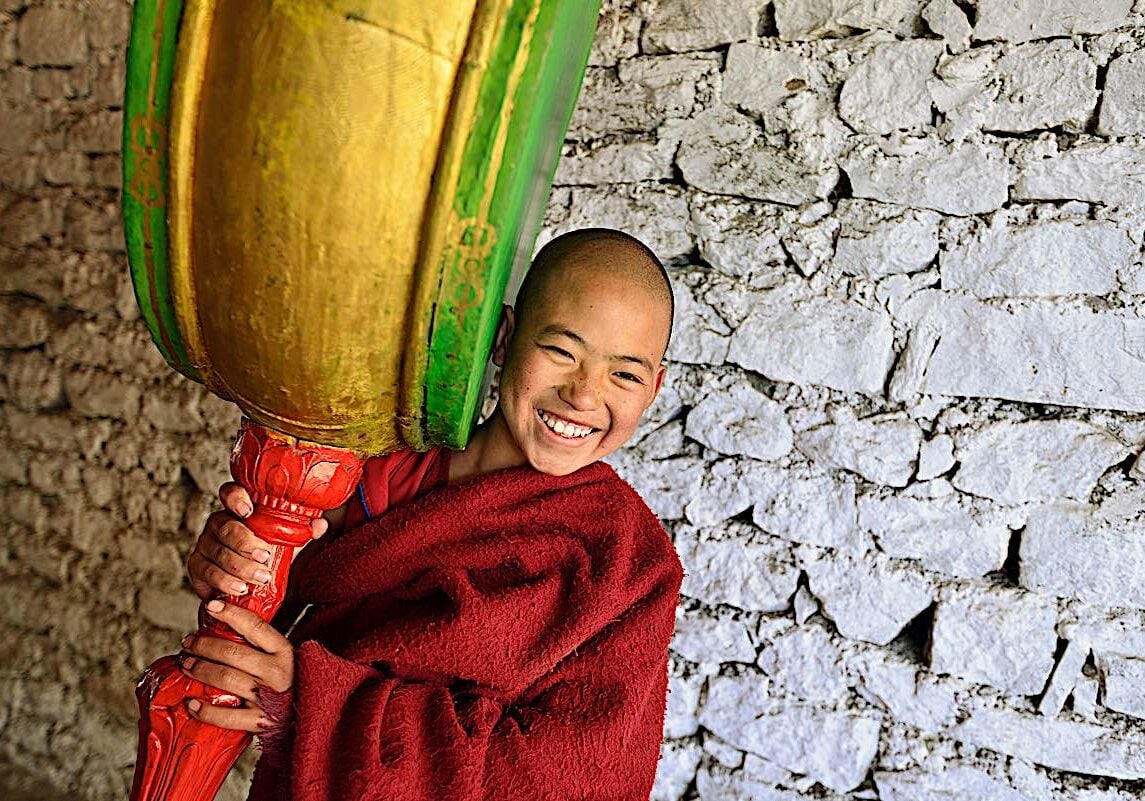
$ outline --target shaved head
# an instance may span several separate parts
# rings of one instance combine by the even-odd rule
[[[539,305],[553,283],[567,272],[584,274],[596,272],[622,278],[641,289],[666,310],[667,324],[663,345],[665,350],[670,339],[674,306],[674,299],[668,275],[661,262],[647,245],[630,235],[618,230],[603,228],[591,228],[573,231],[554,238],[537,253],[517,295],[516,312],[523,320]],[[633,302],[641,302],[640,293],[634,293]]]

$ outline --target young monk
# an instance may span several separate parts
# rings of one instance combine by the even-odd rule
[[[539,252],[512,309],[506,308],[492,358],[502,369],[497,409],[462,451],[401,452],[368,460],[357,496],[329,520],[334,533],[304,550],[292,568],[291,603],[310,606],[287,638],[242,608],[214,599],[207,609],[248,639],[249,649],[209,637],[187,637],[182,669],[197,679],[245,699],[236,710],[189,702],[192,715],[211,724],[260,733],[263,750],[251,789],[251,799],[453,801],[477,799],[586,799],[647,801],[654,778],[665,706],[667,650],[682,571],[667,535],[644,503],[601,459],[626,442],[662,386],[673,299],[666,274],[653,253],[636,239],[615,230],[591,229],[559,236]],[[238,521],[252,510],[248,495],[230,483],[219,493],[228,511],[212,514],[188,562],[193,587],[205,600],[217,591],[236,595],[269,578],[263,565],[271,549]]]

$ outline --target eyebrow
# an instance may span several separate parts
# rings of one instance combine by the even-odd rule
[[[555,334],[564,336],[587,348],[588,344],[583,337],[571,330],[562,326],[550,325],[545,328],[540,332],[542,336]],[[655,371],[652,365],[646,358],[633,355],[614,355],[609,357],[611,360],[637,364],[647,369],[650,373]]]

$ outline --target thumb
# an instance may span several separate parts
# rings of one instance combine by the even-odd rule
[[[328,521],[324,517],[320,516],[311,521],[310,525],[311,531],[311,536],[312,540],[318,539],[325,534],[328,529],[329,525]]]

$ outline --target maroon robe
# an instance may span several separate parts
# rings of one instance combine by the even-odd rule
[[[447,487],[433,456],[405,457],[433,487],[320,545],[301,565],[294,579],[298,600],[313,605],[291,637],[298,644],[292,719],[281,737],[267,738],[251,792],[251,799],[441,801],[583,799],[647,801],[655,773],[666,697],[666,663],[682,569],[666,533],[638,495],[605,464],[597,463],[560,478],[525,467],[507,469]],[[375,516],[379,490],[368,474],[364,501]]]

